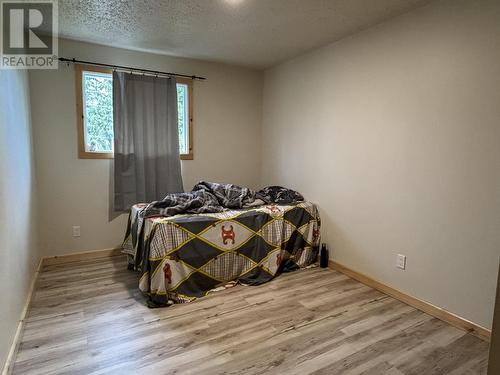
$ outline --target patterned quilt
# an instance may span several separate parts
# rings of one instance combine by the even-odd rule
[[[281,272],[289,271],[310,265],[317,259],[320,236],[320,220],[317,207],[308,201],[286,205],[267,205],[249,209],[229,210],[219,213],[189,214],[141,219],[139,213],[145,205],[135,205],[131,211],[124,249],[140,273],[139,289],[149,296],[151,306],[162,306],[172,303],[188,302],[205,295],[212,290],[231,281],[237,281],[244,284],[256,285],[269,281]]]

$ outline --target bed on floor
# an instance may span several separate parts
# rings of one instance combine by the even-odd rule
[[[272,279],[280,273],[309,266],[317,260],[320,237],[320,220],[318,210],[313,203],[304,201],[288,204],[268,204],[253,208],[231,209],[216,213],[182,214],[167,216],[142,218],[140,213],[147,205],[139,204],[132,207],[129,217],[127,232],[123,248],[129,259],[129,267],[140,271],[139,289],[148,295],[150,306],[164,306],[169,304],[189,302],[231,282],[253,285],[262,284]]]

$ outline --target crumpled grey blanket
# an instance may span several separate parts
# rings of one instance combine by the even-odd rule
[[[221,212],[230,209],[238,209],[273,203],[280,204],[287,204],[304,200],[301,194],[292,190],[277,186],[267,187],[257,192],[247,187],[242,187],[232,184],[226,184],[201,181],[194,186],[191,192],[183,193],[176,193],[168,194],[164,199],[150,203],[141,211],[140,215],[142,218],[160,216],[172,216],[178,214],[192,214]]]
[[[269,186],[259,190],[256,194],[256,198],[263,200],[267,204],[289,204],[300,201],[304,201],[304,197],[299,193],[291,189],[286,188],[279,186]]]
[[[255,200],[256,193],[252,190],[246,187],[242,187],[235,185],[201,181],[193,187],[192,191],[204,191],[215,196],[220,206],[224,208],[243,208],[252,204]]]

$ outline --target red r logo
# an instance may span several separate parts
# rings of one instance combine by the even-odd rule
[[[230,229],[228,230],[226,230],[224,225],[222,225],[221,230],[221,235],[223,242],[224,245],[226,245],[228,240],[232,241],[233,246],[235,243],[235,233],[232,225],[230,225]]]
[[[319,238],[320,234],[320,230],[318,229],[313,229],[313,242],[317,242],[315,241]]]
[[[275,205],[269,205],[265,207],[268,208],[271,212],[273,214],[275,213],[279,213],[280,211],[280,209]]]
[[[171,284],[172,282],[172,272],[170,264],[166,263],[164,267],[163,268],[164,276],[168,284]]]

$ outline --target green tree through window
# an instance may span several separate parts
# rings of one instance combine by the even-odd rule
[[[85,148],[87,152],[113,152],[113,113],[112,76],[108,74],[89,72],[84,72],[83,80],[84,84],[84,98],[85,140]]]
[[[188,89],[187,85],[183,84],[177,84],[178,117],[179,139],[179,150],[180,154],[189,154],[188,146],[189,142],[188,125],[189,118],[188,109]]]

